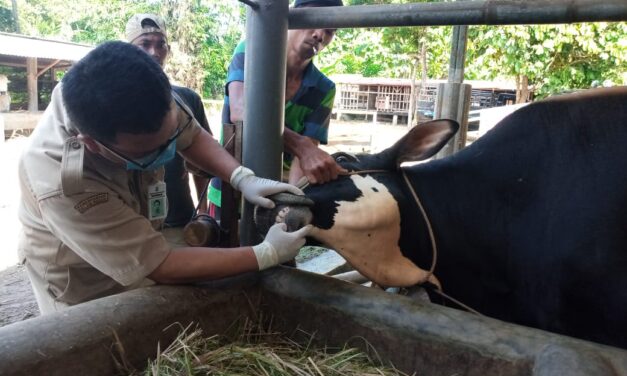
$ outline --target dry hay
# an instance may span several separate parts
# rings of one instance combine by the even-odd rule
[[[201,329],[190,325],[183,329],[175,340],[163,351],[157,350],[158,354],[154,360],[150,360],[146,369],[140,372],[130,372],[132,376],[206,375],[279,376],[287,375],[304,376],[359,376],[408,375],[397,370],[391,365],[384,365],[373,348],[362,339],[368,348],[370,355],[356,348],[346,345],[342,348],[316,348],[313,344],[314,336],[297,329],[296,335],[289,336],[264,328],[247,320],[236,331],[236,335],[215,335],[204,337]],[[303,337],[307,341],[296,341],[292,339],[298,336]]]

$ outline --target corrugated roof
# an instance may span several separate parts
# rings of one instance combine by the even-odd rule
[[[16,34],[0,33],[0,55],[7,55],[25,57],[33,57],[59,60],[78,61],[94,48],[91,46],[73,43],[30,37]]]

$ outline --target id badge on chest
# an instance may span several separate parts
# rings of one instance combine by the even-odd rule
[[[165,219],[167,215],[166,183],[161,181],[148,186],[148,220],[154,220]]]

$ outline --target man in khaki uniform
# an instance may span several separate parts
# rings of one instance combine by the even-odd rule
[[[23,225],[19,246],[20,257],[26,266],[41,312],[45,314],[79,303],[154,283],[181,283],[220,278],[245,272],[264,269],[293,258],[304,241],[309,227],[290,233],[286,232],[284,225],[275,225],[260,245],[228,249],[187,247],[172,249],[160,232],[167,211],[151,209],[155,201],[164,201],[163,166],[178,152],[191,163],[228,181],[250,202],[271,208],[274,204],[264,196],[283,191],[303,194],[293,186],[256,177],[252,171],[239,165],[207,132],[202,130],[186,106],[173,95],[167,77],[156,62],[135,46],[120,42],[108,42],[96,48],[72,68],[53,92],[51,102],[31,138],[31,143],[20,159],[19,173],[22,196],[19,217]]]

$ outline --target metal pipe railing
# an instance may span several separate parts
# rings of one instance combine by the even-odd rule
[[[457,25],[500,25],[523,24],[550,24],[607,21],[627,21],[627,0],[504,0],[485,0],[479,1],[374,5],[368,5],[337,7],[295,8],[289,10],[289,29],[379,27],[394,26],[434,26]]]
[[[245,73],[245,102],[243,136],[242,162],[259,176],[281,181],[283,143],[281,138],[284,121],[284,107],[286,72],[286,53],[288,0],[258,0],[259,9],[249,8],[247,14]],[[261,240],[254,226],[253,219],[253,206],[245,201],[241,223],[240,238],[241,245],[253,245]]]

